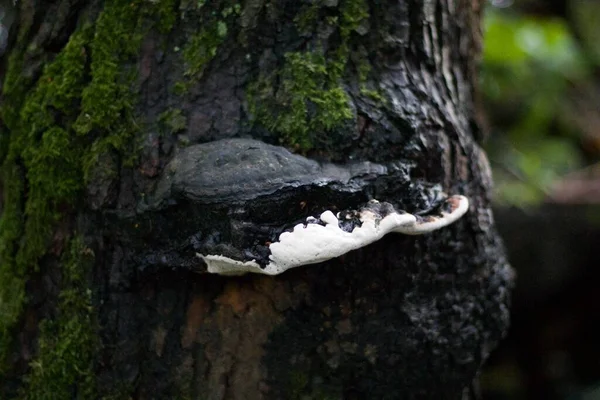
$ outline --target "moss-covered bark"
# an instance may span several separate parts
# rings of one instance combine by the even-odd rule
[[[8,51],[3,60],[0,147],[2,210],[0,225],[0,397],[47,398],[361,398],[388,393],[390,398],[461,393],[506,327],[506,290],[510,277],[489,213],[489,173],[485,159],[475,140],[477,128],[472,115],[474,74],[479,43],[477,2],[385,2],[366,0],[126,1],[20,0]],[[338,162],[364,160],[410,166],[412,177],[470,196],[473,205],[470,219],[454,231],[417,240],[389,238],[347,258],[273,279],[250,277],[228,280],[194,274],[187,259],[193,256],[193,243],[163,255],[148,252],[163,245],[157,238],[182,236],[187,215],[143,215],[144,224],[132,221],[168,161],[184,145],[246,135],[311,156]],[[445,343],[432,333],[436,328],[444,331]],[[403,380],[402,388],[392,388],[389,382]],[[410,366],[422,358],[426,365]]]
[[[43,258],[58,258],[61,266],[61,292],[57,309],[58,316],[42,321],[40,328],[38,360],[32,361],[33,370],[25,393],[32,398],[63,398],[73,391],[73,386],[85,385],[85,398],[91,398],[89,368],[96,341],[90,338],[90,315],[79,315],[90,307],[88,281],[81,275],[85,265],[77,257],[61,258],[64,247],[78,235],[74,225],[86,186],[94,179],[94,170],[100,157],[107,152],[117,152],[123,160],[130,160],[133,153],[132,137],[139,128],[134,121],[133,108],[137,98],[135,64],[142,39],[153,26],[153,20],[159,20],[158,28],[166,32],[171,28],[175,13],[173,1],[148,5],[109,0],[94,18],[81,11],[76,25],[68,32],[62,32],[67,41],[54,57],[44,54],[38,66],[27,65],[36,54],[45,52],[39,40],[53,41],[59,38],[45,36],[42,22],[36,35],[31,40],[31,26],[24,24],[15,27],[17,40],[7,61],[3,87],[2,119],[5,126],[2,135],[6,146],[1,154],[5,203],[0,227],[0,357],[3,373],[10,367],[15,336],[27,301],[27,284],[34,273],[45,273]],[[51,9],[64,10],[70,2],[59,2],[53,5],[45,4]],[[30,4],[23,2],[21,12],[26,13]],[[55,385],[49,385],[45,379],[53,381]]]
[[[363,0],[342,1],[337,7],[328,7],[323,3],[317,2],[306,4],[300,9],[294,20],[297,29],[303,36],[310,37],[317,35],[317,29],[329,29],[336,38],[333,42],[314,40],[308,45],[306,50],[284,53],[283,66],[266,74],[260,74],[256,82],[250,85],[248,95],[249,109],[255,122],[280,135],[283,144],[305,152],[326,145],[328,141],[325,137],[335,129],[350,121],[354,116],[349,97],[343,85],[344,78],[352,75],[347,70],[350,66],[351,37],[369,17],[367,1]],[[348,136],[342,139],[351,140],[352,130],[348,130]]]

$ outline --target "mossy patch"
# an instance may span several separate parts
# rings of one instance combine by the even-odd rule
[[[133,109],[136,99],[135,82],[137,57],[143,37],[153,26],[162,31],[173,25],[176,15],[167,19],[174,7],[175,2],[125,2],[108,0],[94,24],[80,24],[65,46],[53,60],[45,65],[40,77],[35,81],[22,74],[27,47],[23,42],[10,56],[3,88],[4,101],[0,110],[5,127],[2,134],[8,148],[1,156],[5,206],[0,221],[0,382],[3,368],[9,367],[4,362],[11,346],[11,339],[26,300],[25,285],[30,273],[39,268],[38,261],[48,250],[56,223],[81,206],[88,170],[103,153],[111,151],[128,160],[133,152],[132,139],[138,126],[133,117]],[[74,328],[59,326],[48,320],[42,326],[42,340],[45,332],[56,332],[61,342],[46,341],[49,347],[63,348],[60,354],[88,354],[87,341],[70,340],[77,334],[63,330]],[[86,281],[67,277],[68,284],[61,295],[62,315],[79,315],[76,320],[81,321],[80,302],[72,300],[74,284],[78,293],[86,293]],[[70,269],[69,262],[63,260],[63,268]],[[26,36],[19,32],[19,37],[25,40]],[[73,306],[72,314],[66,308]]]
[[[279,89],[273,94],[272,79],[263,78],[249,88],[248,93],[250,97],[249,106],[254,118],[270,130],[278,133],[285,144],[294,148],[305,150],[312,148],[317,141],[315,135],[329,131],[344,121],[352,118],[352,112],[349,105],[349,99],[336,74],[332,73],[330,65],[321,51],[300,53],[286,53],[285,58],[285,64],[279,75],[281,82]]]
[[[182,50],[182,56],[185,63],[185,68],[184,75],[187,79],[187,82],[178,82],[175,91],[176,94],[181,94],[186,92],[189,85],[198,81],[203,75],[205,69],[217,54],[219,48],[228,36],[233,19],[239,15],[241,10],[241,4],[234,2],[220,10],[208,10],[199,16],[202,28],[197,32],[191,35]],[[198,3],[196,9],[200,12],[205,3]]]
[[[315,2],[303,8],[294,19],[294,23],[296,26],[300,34],[305,35],[310,35],[315,29],[320,17],[320,11],[322,7],[319,2]]]
[[[53,225],[60,216],[58,208],[71,200],[81,186],[78,161],[81,143],[72,140],[64,128],[54,124],[58,114],[73,117],[73,104],[83,87],[84,72],[86,56],[83,46],[90,32],[83,29],[74,35],[59,56],[46,67],[35,89],[26,96],[17,119],[5,119],[11,132],[10,147],[3,166],[6,208],[3,213],[0,228],[0,266],[2,279],[0,283],[0,306],[2,311],[0,321],[0,357],[6,355],[10,341],[11,329],[18,320],[25,300],[25,283],[28,273],[37,266],[37,259],[44,254],[51,235]],[[3,115],[12,111],[3,109]],[[5,93],[10,100],[11,91]]]
[[[159,115],[158,119],[159,125],[160,130],[161,128],[161,134],[175,134],[185,130],[187,126],[187,120],[180,109],[169,109]]]
[[[115,150],[120,154],[129,153],[127,146],[131,145],[131,141],[138,128],[133,115],[133,109],[136,99],[136,93],[132,88],[137,72],[135,62],[142,40],[147,29],[147,16],[155,12],[159,15],[163,15],[165,11],[158,2],[154,5],[154,9],[139,8],[135,3],[129,4],[116,1],[107,6],[96,22],[96,29],[94,39],[90,45],[92,58],[90,67],[92,79],[82,92],[80,112],[73,125],[74,131],[80,136],[95,136],[95,140],[87,151],[83,163],[83,170],[86,177],[91,167],[97,163],[99,155],[108,151]],[[164,30],[165,26],[162,21],[160,25]]]
[[[336,46],[329,46],[326,53],[321,45],[306,51],[291,52],[285,53],[283,67],[269,74],[261,73],[257,80],[249,85],[247,91],[249,110],[252,115],[253,123],[261,125],[278,136],[283,144],[303,152],[307,151],[328,142],[324,137],[353,118],[353,111],[350,104],[350,99],[344,87],[343,82],[349,60],[351,35],[368,19],[368,6],[365,0],[342,0],[337,9],[337,15],[329,15],[321,12],[322,5],[315,3],[307,5],[305,9],[300,11],[295,21],[300,34],[305,34],[309,30],[315,30],[320,23],[337,25],[339,39]]]
[[[183,55],[186,65],[185,75],[189,77],[194,77],[197,79],[201,77],[205,67],[215,56],[218,48],[227,36],[228,29],[227,25],[224,21],[218,20],[208,28],[204,29],[197,33],[191,36],[189,41],[183,49]]]
[[[22,390],[22,398],[41,400],[77,398],[84,399],[92,399],[96,397],[96,385],[94,373],[94,364],[95,350],[98,345],[96,322],[92,305],[91,292],[87,287],[88,283],[87,275],[93,261],[93,252],[85,246],[80,237],[73,237],[61,261],[62,271],[61,291],[55,318],[40,322],[39,350],[37,357],[31,364],[31,371]]]
[[[176,10],[178,2],[177,0],[162,0],[154,2],[157,3],[148,10],[150,15],[156,16],[156,20],[158,31],[163,34],[168,34],[173,28],[177,19],[177,14]]]
[[[368,4],[366,0],[344,0],[340,6],[341,14],[341,21],[339,26],[342,37],[348,37],[352,32],[356,30],[366,21],[369,16]]]
[[[386,98],[382,90],[373,89],[369,87],[369,77],[372,72],[372,68],[367,59],[365,54],[358,54],[358,61],[356,64],[356,68],[358,77],[358,81],[360,86],[360,93],[365,96],[369,98],[379,105],[383,105],[386,104]]]

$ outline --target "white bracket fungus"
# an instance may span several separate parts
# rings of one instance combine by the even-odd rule
[[[208,255],[196,254],[207,263],[208,272],[229,276],[242,275],[250,272],[269,275],[278,275],[291,268],[326,261],[375,242],[390,232],[412,235],[419,235],[439,229],[453,223],[465,214],[469,207],[469,200],[463,195],[453,195],[445,200],[437,214],[421,216],[395,210],[391,204],[372,200],[364,207],[358,211],[346,211],[335,214],[328,210],[322,213],[319,218],[309,217],[305,224],[298,224],[292,230],[281,233],[278,241],[269,245],[269,263],[262,268],[255,260],[243,262],[221,255]]]
[[[213,273],[224,275],[241,275],[250,272],[271,275],[277,275],[291,268],[326,261],[377,241],[390,232],[414,235],[430,232],[448,225],[460,218],[469,208],[467,197],[458,195],[447,197],[439,184],[412,177],[413,163],[398,159],[384,163],[356,160],[341,164],[313,160],[290,152],[285,148],[246,138],[232,138],[188,146],[178,152],[165,168],[151,193],[140,202],[135,217],[161,247],[149,250],[145,259],[151,265],[166,257],[170,262],[195,268],[198,263],[194,253],[204,260],[199,271]],[[192,247],[192,251],[181,257],[179,249]],[[394,204],[372,200],[377,199],[394,199]],[[412,214],[399,209],[410,209]]]

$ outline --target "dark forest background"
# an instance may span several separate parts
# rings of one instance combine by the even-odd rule
[[[512,308],[512,328],[507,338],[496,351],[482,374],[484,399],[600,399],[600,298],[597,288],[600,260],[597,250],[600,237],[600,20],[600,2],[592,0],[520,1],[495,0],[488,2],[485,19],[485,41],[480,88],[483,119],[489,133],[487,149],[494,172],[496,188],[496,218],[518,278]]]

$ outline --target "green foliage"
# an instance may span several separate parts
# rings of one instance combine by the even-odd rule
[[[283,66],[279,70],[267,75],[263,73],[248,88],[248,97],[249,109],[254,122],[279,135],[281,143],[304,152],[314,148],[323,141],[321,138],[353,117],[353,113],[349,103],[350,100],[342,84],[342,79],[348,64],[351,33],[359,27],[369,16],[367,3],[363,0],[343,0],[338,8],[339,15],[335,18],[329,17],[324,20],[329,24],[336,24],[340,35],[340,42],[336,48],[330,49],[326,54],[320,47],[306,51],[290,52],[285,54]],[[315,28],[321,18],[318,3],[312,3],[300,12],[295,21],[300,34]]]
[[[513,144],[506,141],[493,140],[491,147],[493,159],[497,166],[494,172],[495,176],[497,193],[500,201],[509,204],[521,206],[534,205],[543,200],[548,190],[561,175],[576,168],[581,165],[581,157],[578,149],[573,141],[567,138],[557,138],[543,137],[539,138],[522,139]]]
[[[491,10],[486,14],[485,23],[485,37],[484,60],[486,64],[492,64],[509,65],[513,68],[522,68],[516,73],[528,73],[524,71],[533,67],[552,71],[559,74],[570,74],[574,77],[586,72],[582,57],[570,31],[561,19],[536,19],[501,13],[502,12]]]
[[[95,398],[96,389],[93,367],[95,351],[98,345],[91,296],[86,277],[93,260],[93,252],[85,247],[81,238],[75,237],[70,242],[68,251],[64,255],[62,261],[62,286],[56,316],[51,319],[44,320],[40,325],[39,350],[38,356],[31,364],[31,371],[22,390],[22,398],[27,399],[43,400],[76,398],[87,399]]]
[[[577,146],[577,132],[571,121],[568,97],[568,92],[574,82],[583,81],[589,77],[590,70],[575,41],[563,21],[556,19],[532,19],[490,9],[485,18],[485,42],[481,85],[494,130],[488,149],[494,167],[498,200],[509,204],[522,205],[535,204],[543,199],[547,191],[558,176],[581,165],[582,158]]]

